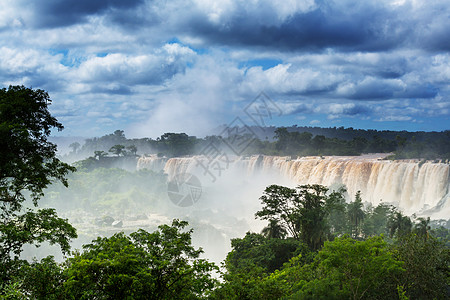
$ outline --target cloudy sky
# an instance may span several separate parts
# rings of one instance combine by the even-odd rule
[[[99,136],[122,128],[129,137],[158,136],[165,132],[184,132],[201,136],[239,116],[247,123],[243,109],[263,91],[273,100],[283,113],[266,123],[277,126],[297,124],[301,126],[345,127],[402,130],[450,130],[450,2],[442,0],[385,0],[369,1],[325,0],[283,1],[261,0],[0,0],[0,82],[3,87],[19,84],[48,91],[53,101],[51,111],[66,128],[61,134],[71,136]]]

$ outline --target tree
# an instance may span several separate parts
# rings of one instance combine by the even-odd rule
[[[206,295],[204,294],[212,289],[216,281],[211,277],[211,272],[218,270],[215,265],[203,259],[198,259],[203,249],[195,249],[191,244],[192,229],[184,232],[183,229],[189,224],[184,221],[174,220],[171,225],[160,225],[157,231],[150,233],[141,229],[127,236],[123,233],[117,233],[109,238],[98,238],[90,244],[83,246],[84,252],[78,253],[68,261],[68,267],[65,273],[68,279],[64,284],[67,297],[73,299],[90,299],[94,298],[103,299],[193,299]]]
[[[73,153],[76,153],[81,146],[80,143],[76,142],[72,143],[69,146],[72,150]]]
[[[43,194],[43,189],[55,179],[67,185],[65,174],[76,169],[60,161],[56,156],[56,145],[47,140],[52,128],[56,128],[59,132],[64,127],[47,111],[51,101],[48,94],[42,90],[34,90],[20,86],[10,86],[8,90],[4,88],[0,90],[0,184],[1,212],[2,216],[11,211],[17,211],[25,199],[23,192],[27,189],[31,194],[31,198],[35,204]]]
[[[299,187],[300,204],[301,203],[299,222],[301,234],[300,237],[312,250],[318,250],[323,244],[326,238],[326,234],[328,229],[328,226],[326,222],[326,218],[328,214],[325,208],[327,199],[326,194],[329,190],[325,187],[320,185],[304,185]]]
[[[413,299],[448,299],[449,292],[448,287],[448,282],[450,271],[450,249],[433,237],[423,238],[425,237],[417,234],[405,234],[398,237],[393,247],[398,259],[404,262],[403,267],[405,271],[401,279],[402,284],[406,290],[406,295]]]
[[[130,152],[131,153],[135,156],[136,156],[137,151],[137,147],[135,145],[131,145],[126,147]]]
[[[104,151],[100,151],[96,150],[98,151],[94,151],[94,158],[98,158],[96,159],[100,160],[107,156],[107,153]]]
[[[191,137],[184,133],[164,133],[161,137],[157,138],[158,145],[162,151],[167,153],[167,155],[173,157],[191,154],[193,150],[195,145],[196,139],[195,137]]]
[[[363,232],[365,237],[383,234],[389,234],[387,226],[388,222],[392,213],[394,209],[393,206],[381,203],[374,208],[369,208],[366,213],[365,219],[363,225]]]
[[[286,237],[287,233],[286,229],[277,222],[279,221],[275,219],[271,219],[268,226],[264,227],[261,232],[262,235],[267,238],[275,238],[282,239]]]
[[[28,195],[36,207],[39,199],[43,195],[43,191],[53,180],[59,180],[67,187],[66,174],[76,169],[56,158],[56,146],[47,140],[53,128],[61,131],[64,127],[48,112],[48,107],[51,103],[48,93],[42,90],[35,90],[21,86],[11,86],[7,89],[0,89],[0,250],[0,278],[4,283],[11,278],[15,265],[19,262],[18,258],[24,244],[38,244],[44,241],[60,244],[64,252],[68,250],[70,238],[76,237],[76,230],[64,219],[59,219],[53,209],[44,209],[36,211],[22,209],[23,203]]]
[[[273,219],[295,238],[300,239],[306,243],[312,250],[318,250],[325,240],[329,230],[327,219],[332,208],[342,201],[344,190],[340,189],[327,195],[329,189],[321,185],[302,185],[294,189],[276,185],[271,185],[265,189],[264,193],[260,198],[263,208],[255,214],[256,217],[273,223]]]
[[[315,267],[313,278],[303,286],[301,292],[296,295],[295,299],[311,299],[319,296],[323,299],[391,299],[397,297],[397,282],[404,270],[402,267],[402,262],[395,257],[381,237],[372,237],[365,241],[359,241],[346,237],[340,237],[331,242],[326,242],[323,248],[319,251],[314,263]]]
[[[397,234],[397,236],[401,236],[410,233],[412,228],[412,224],[411,220],[408,216],[404,216],[402,213],[397,211],[392,214],[388,221],[389,236],[392,237]]]
[[[258,291],[261,279],[271,273],[282,269],[284,263],[287,263],[291,258],[300,254],[307,259],[311,257],[311,253],[307,246],[302,242],[292,238],[283,239],[271,238],[266,238],[260,234],[247,232],[243,239],[237,238],[231,240],[232,251],[229,252],[225,261],[226,272],[223,276],[224,282],[215,291],[213,299],[256,299],[262,293]],[[263,299],[272,299],[268,293],[263,293]]]
[[[365,214],[362,208],[363,208],[362,200],[360,191],[358,191],[355,196],[355,201],[349,204],[348,207],[347,212],[350,223],[350,231],[353,238],[355,238],[359,237],[361,233],[362,223],[363,220],[365,216]]]
[[[263,206],[262,210],[256,212],[255,217],[265,220],[274,220],[284,228],[295,238],[299,238],[299,227],[297,223],[298,213],[300,203],[298,200],[298,196],[295,189],[290,188],[277,185],[271,185],[265,189],[263,195],[259,198]]]
[[[415,224],[413,232],[414,232],[419,236],[426,238],[430,237],[429,236],[429,232],[431,228],[429,224],[430,224],[430,217],[426,218],[428,219],[422,218],[418,218],[418,223]]]
[[[110,152],[118,156],[119,156],[124,153],[125,147],[124,145],[118,145],[120,144],[116,145],[115,145],[110,148],[109,151]]]

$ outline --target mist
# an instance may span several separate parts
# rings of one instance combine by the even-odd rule
[[[375,206],[381,203],[392,204],[408,215],[430,216],[434,219],[447,218],[450,212],[449,187],[449,165],[445,163],[415,160],[391,161],[385,159],[388,154],[375,154],[359,156],[322,156],[293,158],[286,156],[268,156],[262,155],[238,156],[223,151],[216,157],[201,155],[178,157],[170,157],[154,154],[126,157],[110,157],[106,164],[86,168],[87,164],[78,164],[79,170],[69,176],[69,187],[65,188],[60,184],[53,184],[46,192],[40,204],[44,207],[55,207],[61,216],[67,218],[78,230],[79,237],[71,244],[75,250],[99,236],[109,236],[119,231],[130,233],[141,228],[152,232],[158,225],[170,223],[173,218],[187,220],[194,231],[192,244],[205,250],[203,256],[219,264],[224,260],[231,248],[230,239],[243,237],[246,232],[260,232],[267,222],[256,219],[254,214],[262,208],[259,198],[267,186],[277,184],[293,188],[302,184],[323,184],[332,190],[344,186],[347,190],[346,197],[348,202],[352,201],[356,192],[360,190],[366,206]],[[38,250],[31,247],[25,248],[24,257],[45,256],[50,253],[62,260],[57,248],[44,246]],[[195,178],[195,182],[189,183],[186,179],[186,174]],[[99,159],[85,161],[103,162]],[[175,200],[173,195],[181,195]]]

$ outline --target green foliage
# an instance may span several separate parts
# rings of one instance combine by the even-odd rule
[[[319,249],[325,240],[329,233],[329,226],[327,222],[330,212],[341,207],[343,202],[343,194],[345,191],[341,189],[328,194],[328,188],[320,185],[303,185],[293,189],[276,185],[271,185],[265,189],[263,196],[260,197],[263,207],[260,211],[256,212],[255,216],[264,220],[269,220],[270,224],[275,223],[283,228],[293,237],[304,241],[311,249],[315,250]]]
[[[300,272],[308,274],[308,276],[297,274],[302,279],[292,291],[292,298],[299,299],[383,299],[394,298],[397,293],[397,280],[403,271],[402,262],[396,259],[382,238],[374,237],[364,241],[359,241],[346,237],[342,237],[330,242],[326,242],[323,249],[319,251],[313,263],[308,266],[298,266],[286,267],[283,271],[291,276],[286,276],[288,280],[292,280],[291,273]],[[295,286],[295,282],[291,283]]]
[[[300,204],[296,190],[286,187],[275,185],[271,185],[265,189],[263,194],[260,198],[261,203],[263,204],[263,208],[255,214],[256,217],[264,220],[274,220],[283,227],[295,238],[299,238],[299,230],[297,220],[299,213]]]
[[[46,191],[47,196],[42,201],[43,204],[65,210],[70,209],[74,210],[81,209],[87,212],[106,212],[127,213],[134,212],[138,209],[150,208],[154,211],[159,209],[159,206],[163,206],[166,202],[160,200],[167,196],[167,179],[164,174],[145,169],[132,172],[116,168],[97,168],[91,171],[79,171],[68,176],[69,187],[65,188],[64,186],[55,184],[49,187]]]
[[[156,140],[160,143],[160,149],[170,157],[182,156],[192,154],[196,143],[196,137],[190,137],[184,133],[166,133]]]
[[[411,219],[407,216],[404,216],[401,212],[395,211],[390,217],[387,224],[389,231],[389,236],[392,237],[395,235],[399,237],[410,233],[412,229],[412,223]]]
[[[192,230],[182,232],[188,222],[174,220],[172,226],[161,225],[157,231],[150,233],[140,230],[127,236],[122,233],[118,233],[109,238],[99,238],[92,243],[84,246],[84,252],[75,254],[73,258],[69,259],[66,273],[68,278],[64,285],[68,297],[72,299],[90,299],[94,296],[99,299],[195,299],[201,297],[214,286],[215,281],[210,274],[218,268],[214,265],[199,257],[203,250],[191,247],[191,238]]]
[[[126,147],[123,145],[118,145],[120,144],[116,145],[115,145],[110,148],[109,151],[110,152],[118,156],[125,153],[124,152]]]
[[[231,273],[226,278],[226,282],[219,287],[214,294],[216,299],[357,299],[387,299],[396,298],[398,294],[398,284],[404,271],[402,267],[403,262],[396,258],[395,251],[391,251],[386,242],[380,237],[374,237],[364,241],[358,241],[345,236],[326,243],[323,248],[319,250],[313,261],[304,259],[302,254],[294,257],[280,269],[266,275],[253,273],[251,269],[246,272]]]
[[[270,238],[266,238],[260,234],[252,233],[248,232],[244,238],[231,240],[232,251],[228,255],[226,261],[227,270],[231,273],[248,272],[249,267],[254,266],[265,273],[270,273],[282,267],[284,263],[288,262],[290,258],[301,253],[306,257],[308,255],[309,251],[305,244],[293,238],[284,239]]]
[[[0,284],[0,299],[5,300],[18,300],[27,299],[27,298],[22,288],[22,283],[19,279],[18,281],[2,282]]]
[[[390,252],[386,243],[381,237],[376,237],[370,238],[365,241],[356,241],[350,238],[345,237],[336,239],[332,242],[326,242],[323,248],[316,257],[317,270],[316,278],[321,284],[323,280],[327,283],[323,286],[332,286],[331,291],[338,290],[340,294],[346,298],[357,299],[384,299],[392,297],[397,294],[396,286],[397,288],[396,280],[403,271],[402,266],[402,262],[396,259],[391,251]],[[306,285],[302,290],[307,293],[317,288],[314,280]]]
[[[390,217],[395,210],[392,206],[381,203],[374,208],[370,206],[365,212],[365,216],[364,221],[362,225],[362,230],[365,237],[374,236],[384,234],[389,235],[388,228],[388,222]]]
[[[133,139],[127,139],[122,130],[117,130],[113,133],[97,138],[87,139],[82,147],[76,152],[69,153],[67,159],[74,161],[79,160],[91,155],[95,151],[107,151],[115,145],[125,145],[130,154],[136,154],[138,149],[141,154],[156,154],[169,157],[197,154],[207,147],[214,147],[219,149],[227,143],[234,143],[236,139],[252,141],[242,154],[247,155],[262,154],[266,155],[295,156],[322,155],[358,155],[364,153],[387,153],[396,152],[390,158],[400,159],[404,158],[435,159],[450,159],[450,131],[438,132],[421,132],[362,130],[341,127],[337,128],[299,127],[294,126],[287,128],[283,127],[277,128],[264,128],[264,132],[257,138],[253,135],[243,136],[232,134],[226,138],[218,136],[208,136],[202,139],[194,136],[189,136],[184,133],[165,133],[155,140],[149,138]],[[261,132],[260,128],[254,132]]]
[[[450,248],[450,230],[442,226],[438,226],[440,227],[431,230],[430,233],[431,235],[448,248]]]
[[[222,275],[225,281],[214,293],[214,298],[225,299],[254,299],[262,297],[264,299],[273,299],[274,296],[279,294],[278,288],[269,284],[262,286],[260,284],[261,280],[273,272],[282,268],[284,263],[287,263],[291,258],[300,254],[310,260],[312,255],[306,245],[296,239],[290,238],[286,239],[266,238],[260,234],[252,233],[248,232],[244,238],[240,239],[232,239],[232,250],[227,256],[225,261],[226,273]]]
[[[41,209],[36,212],[30,211],[1,223],[0,224],[0,231],[2,234],[0,237],[0,242],[3,246],[0,250],[0,257],[14,256],[13,258],[18,259],[24,244],[34,244],[38,245],[46,240],[52,244],[58,243],[61,247],[61,249],[65,254],[70,250],[69,239],[77,237],[75,228],[70,225],[66,219],[58,218],[55,209]]]
[[[13,211],[18,211],[21,207],[21,203],[25,200],[24,191],[29,191],[35,204],[42,195],[42,190],[55,179],[66,185],[65,174],[76,169],[60,161],[56,156],[56,146],[47,140],[52,128],[62,131],[63,127],[48,111],[48,106],[51,102],[48,94],[42,90],[34,90],[20,86],[11,86],[0,90],[0,200],[1,216],[5,217]]]
[[[450,249],[433,237],[427,235],[411,234],[406,234],[399,237],[393,247],[398,259],[404,262],[405,272],[401,279],[402,284],[406,292],[406,295],[412,299],[445,299],[448,295],[448,289],[450,269]]]
[[[28,194],[33,203],[37,207],[39,198],[43,196],[43,191],[52,181],[57,180],[67,187],[66,175],[76,169],[60,161],[56,156],[56,146],[47,140],[53,128],[61,131],[64,127],[49,113],[48,106],[51,102],[48,94],[41,90],[34,90],[20,86],[10,86],[9,89],[0,89],[0,234],[0,278],[7,287],[15,287],[14,282],[10,281],[22,263],[19,259],[23,244],[37,244],[48,240],[51,244],[58,243],[64,251],[68,251],[70,239],[76,237],[76,231],[66,220],[57,217],[55,210],[51,209],[46,209],[35,211],[29,209],[24,212],[22,206]]]
[[[347,208],[347,212],[350,226],[351,237],[355,238],[359,237],[361,235],[362,223],[365,217],[365,212],[364,214],[362,200],[360,191],[358,191],[355,197],[355,201],[349,204]]]
[[[286,229],[281,225],[280,225],[276,219],[270,219],[269,222],[268,226],[264,227],[261,232],[262,235],[267,238],[275,238],[282,239],[286,237],[287,233]]]
[[[60,264],[56,262],[52,256],[48,257],[44,258],[39,262],[35,260],[30,264],[25,265],[21,270],[22,284],[21,289],[31,296],[32,299],[46,299],[50,300],[55,299],[65,299],[63,285],[67,278],[63,271],[64,267]]]

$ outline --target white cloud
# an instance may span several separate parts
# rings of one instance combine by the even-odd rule
[[[262,91],[266,91],[278,104],[286,116],[294,115],[293,119],[320,119],[324,127],[339,119],[397,121],[405,124],[427,118],[432,126],[443,128],[442,122],[434,121],[434,116],[444,117],[450,115],[450,72],[449,45],[444,38],[448,30],[450,5],[444,1],[403,1],[362,2],[357,5],[350,1],[324,2],[287,0],[283,2],[231,0],[221,1],[198,0],[186,1],[144,1],[142,6],[127,8],[107,7],[94,13],[80,13],[74,20],[59,26],[39,23],[40,18],[52,17],[61,22],[57,15],[52,16],[38,15],[41,11],[28,0],[0,1],[0,81],[2,85],[23,84],[48,90],[54,100],[52,111],[65,122],[68,130],[85,132],[88,127],[97,136],[128,123],[135,135],[145,135],[150,132],[157,136],[166,130],[204,132],[239,115],[245,101],[249,101]],[[313,26],[321,15],[327,20],[319,26]],[[46,8],[53,8],[54,2],[41,3]],[[371,31],[364,32],[365,25],[370,26]],[[75,11],[68,11],[66,16],[72,16]],[[273,61],[265,66],[264,61]]]

